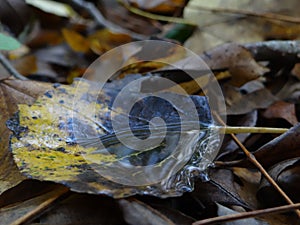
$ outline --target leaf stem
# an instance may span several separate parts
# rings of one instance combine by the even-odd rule
[[[220,133],[227,134],[231,134],[248,133],[275,133],[280,134],[284,133],[289,130],[285,128],[279,128],[261,127],[234,127],[228,126],[220,127],[222,126],[217,126],[216,129],[218,129]]]
[[[132,6],[131,6],[123,1],[121,0],[117,0],[120,4],[124,6],[130,12],[143,17],[150,19],[156,20],[173,23],[190,25],[195,26],[197,26],[198,25],[194,23],[183,18],[177,17],[172,17],[159,15],[147,12]]]
[[[14,68],[6,57],[0,52],[0,62],[4,68],[8,71],[10,75],[14,76],[16,79],[23,80],[28,80],[27,78],[22,75]]]
[[[253,154],[247,150],[247,149],[239,140],[235,135],[235,134],[232,133],[230,134],[232,138],[236,143],[242,150],[251,163],[253,163],[256,167],[263,175],[268,181],[280,194],[286,201],[288,204],[292,205],[294,204],[292,200],[289,197],[281,188],[275,181],[268,173],[259,162],[258,162]],[[215,117],[216,117],[221,124],[226,127],[226,125],[219,115],[214,112]],[[295,212],[300,219],[300,210],[296,209]]]

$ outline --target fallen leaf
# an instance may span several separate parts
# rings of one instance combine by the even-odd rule
[[[139,8],[144,9],[148,11],[159,13],[173,13],[177,8],[177,10],[183,7],[185,3],[185,1],[183,0],[155,0],[151,1],[139,0],[130,0],[129,2],[133,4],[136,4]]]
[[[206,205],[213,204],[216,202],[227,205],[236,205],[241,206],[245,208],[251,208],[251,206],[241,198],[236,187],[234,179],[234,175],[231,170],[221,169],[212,169],[211,167],[209,174],[209,180],[206,182],[202,182],[199,180],[195,187],[195,191],[191,193],[191,195]],[[226,177],[226,179],[223,178]]]
[[[25,103],[29,104],[33,103],[36,97],[50,87],[49,85],[32,81],[24,81],[12,79],[5,79],[0,81],[0,107],[1,111],[0,120],[0,132],[1,136],[0,141],[0,158],[1,162],[0,169],[0,193],[2,193],[8,189],[16,185],[26,178],[20,174],[19,171],[13,161],[12,153],[9,150],[9,139],[11,132],[6,127],[6,122],[17,110],[17,104],[21,103]],[[15,125],[11,124],[13,126]]]
[[[299,202],[300,200],[299,190],[300,174],[300,157],[291,159],[280,162],[272,166],[268,171],[269,174],[276,182],[289,197],[295,202]],[[265,204],[269,206],[276,206],[285,204],[285,200],[283,198],[269,183],[265,178],[263,178],[257,194],[259,200]]]
[[[259,42],[268,39],[297,39],[300,34],[299,25],[276,20],[268,20],[262,16],[253,16],[251,17],[239,12],[246,11],[250,13],[263,15],[269,12],[278,12],[276,13],[297,17],[297,0],[289,2],[289,5],[283,4],[279,4],[274,0],[270,1],[266,0],[257,1],[253,0],[239,0],[241,1],[233,0],[227,1],[225,5],[221,0],[213,0],[209,2],[198,0],[193,0],[188,2],[187,6],[184,9],[183,17],[188,20],[198,25],[199,29],[195,31],[192,37],[185,43],[185,47],[189,48],[198,53],[202,53],[202,52],[228,42],[243,43]],[[229,13],[225,10],[232,10],[236,13]]]
[[[62,32],[63,36],[70,47],[76,52],[85,53],[89,51],[90,47],[88,40],[83,36],[77,32],[76,31],[65,28],[61,30],[63,31]]]
[[[90,224],[107,225],[107,224],[114,225],[119,225],[125,223],[122,213],[117,203],[114,199],[102,196],[98,196],[85,194],[79,194],[73,193],[67,198],[61,201],[55,206],[39,217],[39,222],[42,224],[54,224],[67,225],[71,224],[82,225]]]
[[[176,223],[174,223],[169,219],[148,205],[135,199],[130,200],[122,199],[118,201],[118,202],[120,206],[123,211],[123,214],[126,222],[131,225],[134,225],[138,224],[143,225],[176,225]],[[140,214],[141,215],[143,215],[143,219],[141,220]]]
[[[62,186],[58,186],[60,187],[57,187],[53,190],[41,195],[28,200],[23,202],[21,202],[11,206],[11,205],[0,209],[0,215],[1,219],[0,224],[3,225],[11,224],[18,220],[20,218],[24,216],[39,207],[45,202],[55,198],[60,197],[63,193],[67,193],[68,189]]]
[[[267,108],[263,113],[263,117],[268,118],[266,119],[280,118],[284,119],[290,123],[290,124],[295,125],[298,123],[298,119],[297,119],[295,110],[295,106],[294,104],[282,101],[277,101],[279,102],[276,102]]]
[[[227,44],[204,53],[202,58],[208,65],[212,69],[223,69],[227,68],[232,76],[231,83],[234,86],[239,87],[252,80],[258,79],[260,77],[264,74],[270,70],[257,63],[253,58],[252,54],[245,48],[239,45],[235,44]]]
[[[250,218],[248,219],[242,219],[234,221],[228,222],[223,223],[226,225],[268,225],[268,223],[258,219],[254,218]],[[228,215],[235,214],[239,213],[237,211],[233,210],[222,205],[217,203],[218,211],[218,216],[223,216]]]
[[[50,0],[42,0],[38,1],[32,0],[26,0],[25,2],[29,5],[31,5],[40,9],[48,13],[50,13],[54,14],[58,16],[67,17],[74,17],[78,14],[72,9],[72,7],[66,4]]]
[[[78,83],[71,86],[55,84],[52,89],[39,98],[33,105],[19,104],[18,120],[13,119],[8,123],[14,123],[16,127],[9,127],[16,133],[11,139],[11,148],[13,152],[15,161],[23,174],[39,180],[48,180],[68,185],[73,191],[111,195],[117,198],[139,193],[143,193],[161,196],[179,195],[190,188],[193,183],[188,173],[181,179],[180,170],[171,177],[166,176],[173,167],[168,164],[171,148],[164,151],[157,149],[156,138],[152,139],[153,151],[142,152],[136,156],[135,150],[127,147],[120,143],[112,131],[111,119],[123,126],[125,114],[120,111],[110,110],[111,105],[117,90],[126,84],[123,79],[109,84],[109,88],[99,95],[97,85],[93,88],[92,84],[84,80],[80,81],[80,92],[75,88]],[[167,123],[175,124],[178,119],[173,107],[154,98],[147,98],[131,109],[131,123],[133,131],[145,138],[149,135],[148,122],[152,118],[158,116],[163,118]],[[199,96],[192,96],[199,110],[199,118],[203,124],[209,124],[212,119],[207,107],[206,98]],[[195,144],[193,137],[198,137],[199,133],[181,132],[184,136],[176,147],[181,150],[190,149],[189,145]],[[134,181],[127,170],[118,168],[119,160],[137,170]],[[125,108],[133,98],[141,98],[133,91],[131,97],[127,96],[123,103]],[[170,97],[183,100],[181,102],[187,104],[188,97],[169,93]],[[152,173],[146,178],[139,166],[148,165],[153,165],[151,170],[147,167],[146,173]],[[107,143],[107,148],[111,151],[108,155],[99,144],[100,138]],[[209,151],[210,157],[213,153],[206,147],[202,154],[204,166],[207,159],[205,154]],[[182,170],[188,169],[188,165],[184,166],[191,158],[179,159],[183,166]],[[204,132],[203,140],[208,141],[208,137],[209,133]],[[200,162],[195,158],[192,165],[199,166]],[[178,139],[176,134],[173,138],[165,140],[172,142]],[[114,176],[113,182],[108,178],[108,173]],[[165,181],[170,179],[166,188]],[[170,146],[169,142],[165,142],[165,146]],[[107,175],[104,179],[103,171]],[[114,181],[114,179],[121,179],[121,181]],[[204,150],[200,147],[197,151]],[[74,100],[74,95],[78,96]],[[177,156],[172,154],[172,158]],[[182,186],[177,184],[182,182]],[[176,189],[179,185],[181,189]],[[177,167],[181,165],[176,163]],[[122,184],[127,181],[126,185]]]
[[[224,91],[225,99],[227,107],[226,111],[228,115],[235,115],[248,113],[254,110],[267,108],[269,106],[278,99],[267,89],[265,88],[252,92],[248,94],[242,94],[240,90],[238,89],[234,89],[232,86],[228,85],[224,85]]]

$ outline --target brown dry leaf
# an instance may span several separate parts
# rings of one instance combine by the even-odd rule
[[[270,175],[285,192],[294,202],[299,202],[300,200],[299,188],[300,176],[300,157],[291,159],[280,162],[271,167],[268,171]],[[268,182],[265,178],[263,178],[259,189],[257,194],[260,201],[267,205],[272,205],[270,206],[285,204],[285,200],[280,196],[278,192],[274,190],[272,186]]]
[[[15,203],[17,204],[7,206],[0,209],[0,216],[1,218],[0,225],[15,224],[20,224],[15,222],[22,217],[31,212],[42,205],[42,204],[51,199],[54,199],[60,196],[68,191],[69,190],[65,187],[56,185],[58,186],[57,187],[50,191],[46,193],[36,197],[30,199],[23,202]]]
[[[85,53],[89,51],[90,47],[90,45],[87,39],[83,36],[77,32],[73,30],[65,28],[63,28],[62,31],[63,36],[70,47],[76,52]]]
[[[253,13],[263,14],[269,12],[287,15],[293,17],[299,17],[298,9],[300,3],[296,0],[292,0],[287,4],[273,0],[229,0],[225,2],[221,0],[202,1],[200,0],[193,0],[188,3],[184,10],[184,18],[197,24],[199,28],[185,44],[185,46],[198,53],[201,53],[218,45],[230,42],[241,43],[246,43],[262,41],[266,39],[297,39],[300,35],[299,25],[276,20],[268,20],[259,16],[254,16],[250,17],[239,13],[241,11],[246,11]],[[238,13],[224,13],[225,10],[234,10]],[[211,11],[215,9],[217,11]]]
[[[17,59],[14,61],[13,62],[14,67],[16,68],[19,73],[25,76],[35,73],[37,70],[37,64],[36,57],[33,55],[28,55],[21,58]]]
[[[296,77],[300,80],[300,63],[299,63],[295,64],[295,65],[292,71],[291,70],[292,75]]]
[[[122,199],[118,201],[119,205],[123,212],[124,218],[127,223],[131,225],[137,225],[135,224],[146,225],[177,225],[165,216],[163,215],[158,211],[154,209],[148,205],[142,202],[135,199]],[[141,215],[143,215],[143,219],[141,219]]]
[[[83,194],[72,194],[71,196],[58,203],[55,207],[48,211],[39,218],[39,222],[42,224],[51,224],[68,225],[72,224],[81,225],[91,224],[104,225],[110,224],[111,225],[116,225],[125,224],[122,213],[114,199],[106,197],[93,195]]]
[[[199,182],[195,187],[195,191],[190,194],[200,201],[206,204],[213,204],[214,202],[218,202],[222,204],[231,205],[236,205],[241,206],[245,208],[251,208],[251,206],[240,197],[234,181],[234,175],[231,170],[221,169],[212,169],[211,167],[209,175],[209,182]]]
[[[227,44],[220,47],[218,47],[210,51],[205,53],[203,59],[208,65],[212,69],[228,69],[232,77],[231,82],[233,86],[239,87],[250,81],[257,79],[270,70],[257,63],[253,58],[252,54],[248,50],[241,46],[236,44]]]
[[[11,153],[9,150],[9,139],[11,132],[6,127],[6,121],[13,116],[13,115],[17,110],[17,104],[21,103],[32,104],[37,96],[43,92],[51,87],[51,86],[45,83],[40,83],[32,81],[24,81],[12,79],[5,79],[0,81],[0,109],[1,113],[0,118],[0,158],[1,162],[0,167],[0,193],[1,193],[14,186],[21,182],[24,178],[20,173],[13,161]]]
[[[179,9],[184,6],[185,2],[184,0],[154,0],[150,1],[144,0],[130,0],[129,2],[136,5],[140,8],[149,11],[159,13],[171,13],[173,12],[177,9]]]
[[[162,31],[162,26],[156,21],[151,20],[134,14],[129,12],[128,10],[116,1],[106,0],[102,0],[100,5],[99,3],[99,8],[101,12],[104,16],[108,20],[114,24],[118,24],[118,26],[128,30],[130,31],[134,31],[135,33],[142,34],[148,36],[154,35]],[[119,29],[115,29],[116,32]]]
[[[294,104],[282,101],[277,101],[279,102],[276,102],[267,108],[263,113],[263,117],[268,118],[266,119],[280,118],[284,119],[290,123],[290,124],[295,125],[298,123],[298,119],[297,119],[295,110],[295,106]]]
[[[89,36],[88,40],[91,50],[100,55],[109,50],[120,45],[130,42],[132,39],[129,35],[120,33],[114,33],[107,29],[104,29],[97,31]]]
[[[240,89],[237,89],[229,85],[224,86],[224,94],[227,107],[227,114],[230,115],[236,115],[248,113],[256,109],[263,109],[268,107],[269,106],[278,99],[268,90],[265,88],[257,90],[254,91],[245,95],[241,93]]]

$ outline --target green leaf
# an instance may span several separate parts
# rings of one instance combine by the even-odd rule
[[[13,50],[19,48],[21,45],[19,41],[14,38],[13,38],[2,33],[0,33],[0,50]]]
[[[48,0],[26,0],[26,3],[40,9],[41,10],[58,16],[65,17],[73,17],[77,15],[77,14],[69,5],[62,3],[54,1]]]

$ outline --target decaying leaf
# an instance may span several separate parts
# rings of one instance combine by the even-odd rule
[[[290,123],[290,124],[295,125],[298,123],[298,119],[297,119],[295,110],[295,106],[294,104],[282,101],[278,101],[273,104],[264,111],[263,114],[264,117],[270,119],[276,118],[280,118],[284,119]]]
[[[180,195],[182,191],[191,188],[192,178],[188,173],[189,164],[185,165],[192,158],[192,163],[195,167],[202,160],[198,156],[190,153],[182,159],[171,162],[169,160],[177,157],[172,146],[176,142],[181,152],[185,148],[189,151],[191,145],[198,143],[200,140],[205,142],[212,138],[209,130],[205,130],[201,139],[198,133],[184,132],[183,142],[177,142],[179,133],[174,130],[170,130],[172,137],[163,142],[167,148],[164,152],[156,143],[151,149],[139,153],[119,143],[112,131],[111,117],[117,123],[124,124],[124,115],[121,110],[115,111],[111,110],[111,104],[119,87],[112,83],[114,89],[109,88],[99,94],[97,87],[82,79],[79,94],[76,88],[77,82],[73,86],[59,85],[55,84],[51,90],[47,92],[32,105],[19,104],[18,120],[14,119],[7,124],[18,123],[15,127],[11,127],[15,134],[11,140],[11,148],[13,152],[15,161],[24,175],[40,180],[47,180],[65,184],[75,191],[111,195],[115,197],[121,197],[139,193],[143,193],[161,196]],[[162,117],[166,122],[174,125],[179,118],[174,111],[173,107],[154,98],[145,99],[132,109],[131,122],[133,131],[142,137],[149,135],[147,128],[148,121],[153,117],[158,116]],[[205,126],[211,124],[212,120],[207,104],[206,98],[199,96],[192,96],[193,100],[199,109],[199,120]],[[116,178],[123,180],[129,179],[131,184],[145,178],[152,182],[147,186],[131,185],[125,185],[112,181],[108,177],[104,178],[103,172],[108,172]],[[180,167],[179,161],[184,167],[171,177],[165,178],[165,173],[173,169],[170,163]],[[124,168],[118,168],[119,162],[125,163],[128,167],[132,167],[140,172],[134,173],[134,180]],[[182,98],[182,103],[188,101],[186,97],[170,93],[171,98]],[[152,173],[147,176],[142,173],[142,166],[153,165],[153,167],[147,167],[146,173]],[[99,144],[102,139],[106,144],[107,152]],[[133,92],[133,96],[124,101],[124,105],[134,97],[139,97]],[[205,147],[205,151],[213,150],[213,145],[209,148]],[[157,176],[162,179],[153,183]],[[164,178],[170,182],[166,187]],[[201,144],[196,151],[202,151]],[[182,188],[176,188],[180,182]],[[120,85],[125,85],[121,82],[116,82]],[[73,98],[77,94],[77,99]]]
[[[123,200],[119,200],[119,204],[124,213],[124,216],[127,223],[133,225],[137,224],[146,225],[177,225],[165,216],[160,213],[159,212],[148,205],[135,199],[131,200],[121,199]],[[140,215],[144,215],[143,220],[140,219]]]
[[[267,39],[293,39],[299,37],[300,32],[298,24],[289,23],[276,20],[276,13],[294,16],[298,15],[296,10],[297,6],[297,0],[291,1],[288,5],[283,3],[281,4],[274,0],[271,1],[267,0],[240,0],[238,1],[234,0],[226,1],[225,5],[223,1],[217,0],[213,0],[209,2],[198,0],[193,0],[188,3],[184,10],[184,18],[197,24],[199,28],[185,44],[185,46],[199,53],[225,43],[231,42],[240,43],[245,43],[258,42]],[[274,13],[275,20],[266,19],[262,16],[269,12]],[[251,14],[256,14],[256,16],[248,17],[250,16],[245,14],[245,11]]]
[[[36,82],[32,81],[23,81],[11,79],[5,79],[0,81],[0,109],[1,113],[0,118],[0,158],[1,162],[0,167],[0,193],[1,193],[12,187],[16,185],[25,179],[19,172],[16,166],[13,161],[11,153],[9,150],[9,139],[11,132],[6,127],[6,122],[17,110],[17,104],[23,103],[24,104],[30,104],[34,102],[37,96],[43,92],[50,87],[49,85]]]
[[[268,225],[268,223],[258,219],[252,218],[248,218],[250,219],[243,219],[236,221],[226,222],[223,224],[228,225]],[[220,204],[217,204],[218,208],[218,215],[220,216],[229,215],[233,214],[238,213],[237,211],[230,209]]]
[[[280,162],[271,167],[268,172],[271,176],[285,192],[294,202],[299,202],[300,198],[299,192],[300,170],[299,156],[298,158],[291,159]],[[257,194],[260,201],[267,205],[271,205],[271,206],[283,204],[285,203],[284,199],[280,196],[266,180],[266,178],[262,179],[260,187]]]
[[[0,224],[3,225],[11,224],[20,218],[24,216],[43,204],[45,201],[49,201],[49,199],[57,198],[57,196],[59,196],[67,192],[67,188],[62,186],[60,186],[46,193],[39,196],[33,198],[29,200],[5,207],[0,209],[0,215],[1,219]]]
[[[67,225],[71,224],[82,225],[90,224],[107,225],[107,224],[114,225],[118,225],[126,223],[123,218],[122,213],[114,199],[106,197],[101,196],[97,196],[85,194],[79,194],[73,193],[67,198],[63,200],[52,209],[48,211],[39,218],[40,223],[45,224],[54,224]]]

